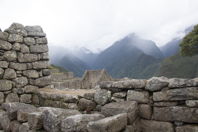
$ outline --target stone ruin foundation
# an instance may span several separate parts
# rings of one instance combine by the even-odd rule
[[[15,23],[3,32],[0,32],[0,101],[1,105],[0,112],[0,132],[198,132],[198,78],[192,79],[187,79],[173,78],[169,79],[165,77],[154,77],[147,80],[139,79],[129,79],[105,81],[101,82],[97,89],[73,89],[61,90],[50,87],[51,83],[50,74],[48,67],[48,49],[46,35],[40,26],[25,26]]]

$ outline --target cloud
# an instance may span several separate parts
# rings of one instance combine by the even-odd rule
[[[18,22],[27,25],[41,25],[47,34],[48,39],[51,44],[67,47],[79,47],[83,46],[94,50],[103,49],[111,45],[112,43],[130,33],[135,32],[144,38],[154,40],[158,45],[162,45],[173,38],[179,35],[180,32],[189,26],[198,23],[198,0],[16,0],[0,0],[0,17],[1,19],[0,24],[1,28],[5,29],[13,22]]]

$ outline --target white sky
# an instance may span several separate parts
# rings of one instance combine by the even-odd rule
[[[111,45],[112,43],[130,33],[135,32],[144,38],[154,40],[159,47],[180,34],[182,30],[193,24],[198,24],[198,0],[0,0],[0,28],[3,30],[8,27],[14,22],[18,22],[24,25],[41,25],[47,34],[48,40],[51,45],[57,45],[67,47],[81,47],[83,46],[93,50],[103,49]]]

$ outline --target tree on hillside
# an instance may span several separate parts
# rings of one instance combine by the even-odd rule
[[[190,56],[197,55],[198,53],[198,25],[194,26],[194,27],[193,31],[189,33],[189,34],[184,37],[180,45],[181,49],[181,55],[184,56]]]

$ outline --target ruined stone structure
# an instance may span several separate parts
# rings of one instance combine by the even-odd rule
[[[13,23],[10,27],[3,32],[0,32],[0,103],[7,102],[16,102],[31,103],[37,98],[32,95],[38,90],[36,89],[42,88],[50,84],[50,72],[48,68],[48,63],[49,59],[48,54],[48,50],[46,34],[45,34],[40,26],[28,26],[24,27],[22,24]]]
[[[106,81],[102,79],[111,79],[104,71],[100,72],[96,71],[86,71],[82,80],[92,83],[85,83],[86,88],[95,86],[95,84],[99,84],[99,87],[95,89],[82,89],[81,85],[76,89],[65,89],[63,90],[46,87],[51,84],[50,73],[48,67],[47,40],[40,26],[26,27],[16,23],[3,32],[0,32],[0,99],[1,103],[0,116],[0,131],[5,132],[198,132],[198,78],[192,79],[183,79],[175,78],[169,79],[165,77],[154,77],[147,80],[139,79],[127,79]],[[65,79],[71,80],[72,75],[67,74]]]

